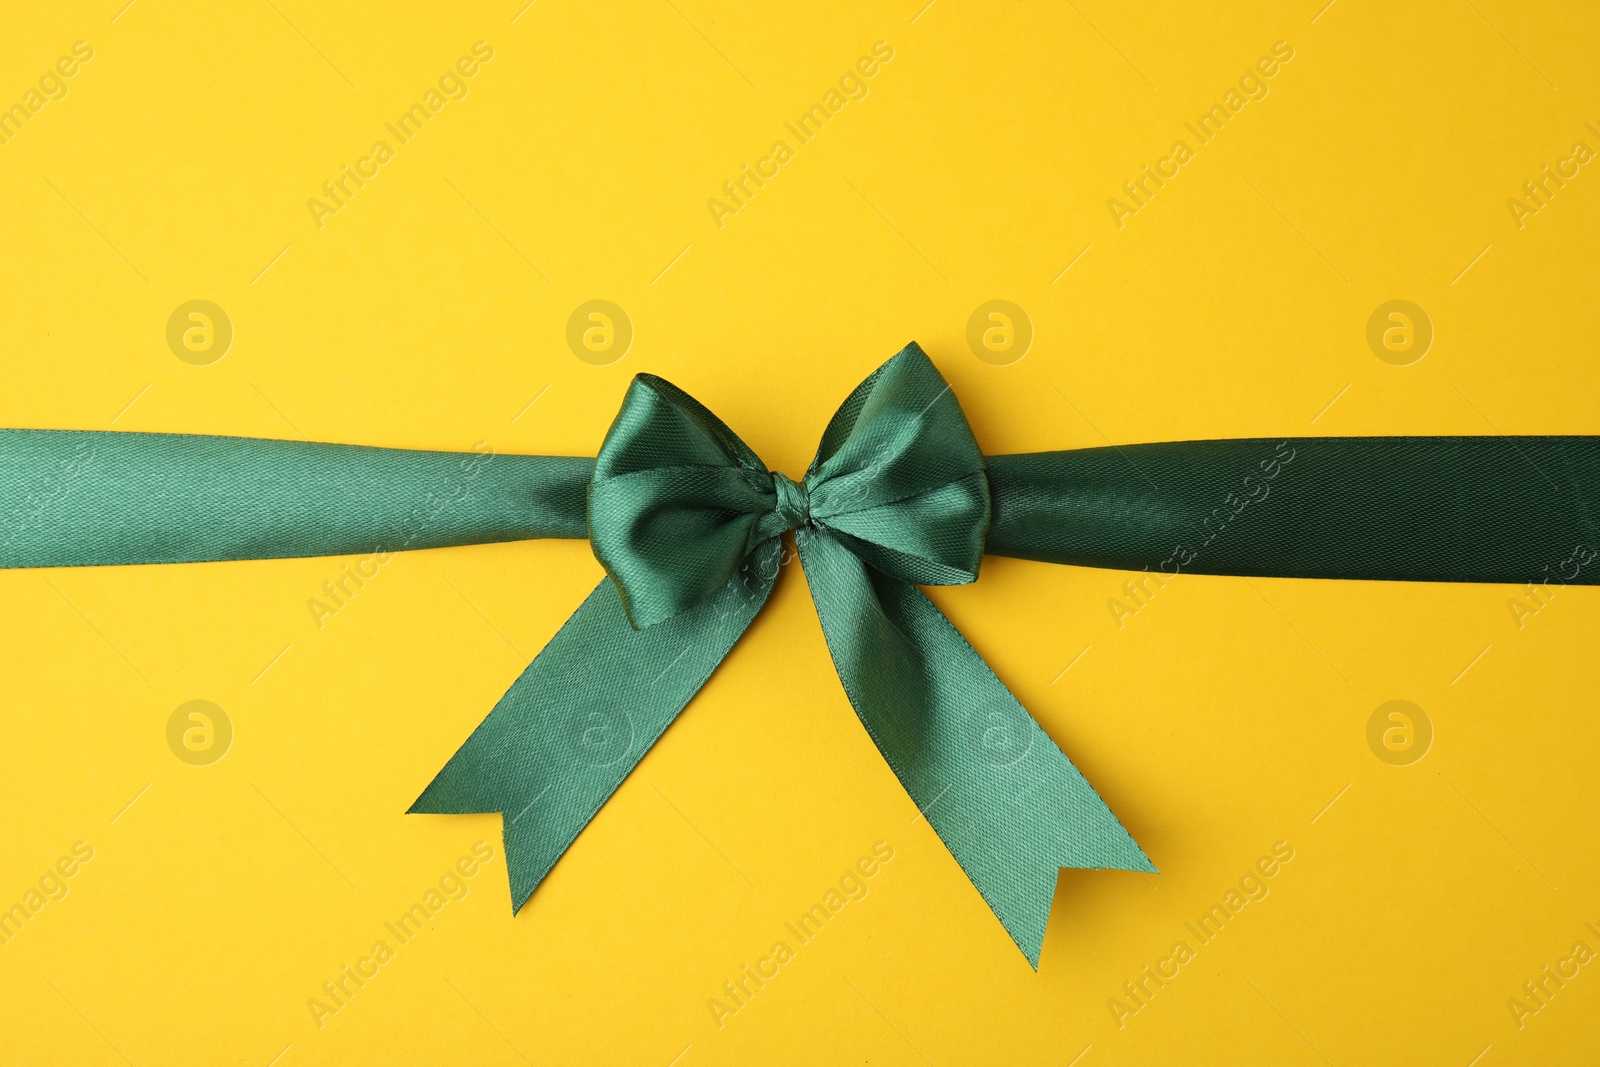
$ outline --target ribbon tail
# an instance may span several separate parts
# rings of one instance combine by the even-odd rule
[[[825,531],[805,527],[796,534],[801,559],[838,675],[864,726],[895,774],[1032,966],[1037,967],[1060,867],[1156,870],[1087,781],[946,618],[917,587],[870,568]]]
[[[519,911],[559,858],[720,664],[765,602],[778,574],[781,544],[775,537],[757,548],[723,588],[694,609],[641,630],[632,629],[612,581],[604,579],[550,641],[412,805],[409,813],[446,814],[500,812],[514,913]]]

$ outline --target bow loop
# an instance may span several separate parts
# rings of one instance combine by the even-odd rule
[[[648,627],[681,614],[722,590],[755,547],[783,531],[774,510],[778,497],[767,467],[719,418],[678,387],[654,375],[636,375],[598,454],[588,492],[587,511],[591,546],[619,592],[628,621],[636,628]]]
[[[871,566],[901,580],[928,585],[962,584],[976,581],[992,510],[982,454],[951,388],[917,344],[911,343],[862,382],[840,407],[829,424],[807,476],[811,519]]]

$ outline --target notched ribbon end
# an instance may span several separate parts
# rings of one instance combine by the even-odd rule
[[[1055,862],[1037,871],[1041,883],[1035,907],[1005,911],[995,908],[993,901],[988,902],[1007,933],[1035,971],[1039,969],[1042,946],[1060,875],[1061,870],[1123,870],[1151,874],[1160,872],[1124,831],[1127,847],[1122,859],[1107,859],[1103,861]]]

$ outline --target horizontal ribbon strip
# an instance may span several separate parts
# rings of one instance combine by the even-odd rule
[[[201,435],[93,431],[0,430],[0,568],[168,563],[360,554],[550,537],[587,537],[584,499],[593,461],[581,458],[442,452]]]
[[[987,554],[1090,567],[1272,577],[1525,583],[1580,546],[1600,547],[1600,438],[1573,436],[1229,439],[1102,447],[985,457],[994,513],[984,549]],[[346,555],[534,539],[587,537],[585,494],[594,462],[586,458],[426,451],[235,437],[103,431],[0,430],[0,568],[119,565]],[[1293,456],[1280,482],[1261,469],[1281,455]],[[1600,584],[1600,572],[1565,577],[1569,584]]]
[[[986,548],[989,553],[1059,563],[1123,569],[1252,576],[1466,582],[1529,582],[1572,556],[1577,546],[1600,551],[1600,437],[1429,437],[1425,436],[1216,440],[1134,445],[988,457],[988,472],[996,511]],[[1582,571],[1563,580],[1579,584],[1600,583],[1600,574]]]

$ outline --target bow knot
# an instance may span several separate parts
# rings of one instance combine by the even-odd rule
[[[777,497],[774,512],[784,521],[786,530],[796,530],[810,522],[810,506],[809,497],[804,481],[797,483],[781,472],[773,471],[772,476],[774,489]]]

